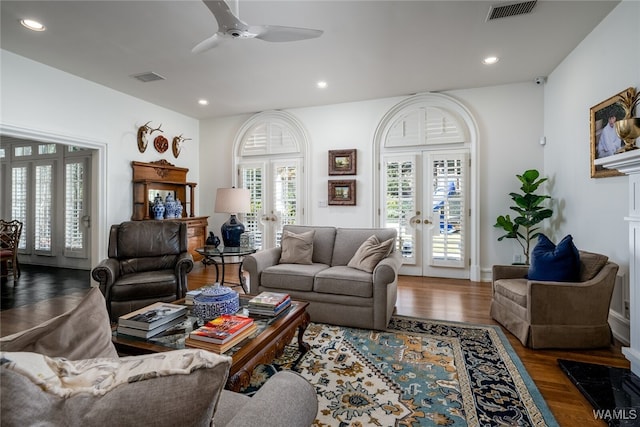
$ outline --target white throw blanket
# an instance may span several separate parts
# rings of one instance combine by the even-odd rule
[[[58,357],[52,358],[37,353],[23,352],[0,352],[1,365],[25,376],[44,391],[65,398],[81,393],[88,393],[95,396],[101,396],[120,385],[157,377],[173,375],[187,375],[197,369],[204,368],[211,368],[230,358],[202,350],[186,349],[134,357],[112,358],[102,358],[73,361]]]

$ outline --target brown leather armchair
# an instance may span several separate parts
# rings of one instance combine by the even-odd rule
[[[99,284],[100,289],[105,298],[110,317],[114,322],[120,316],[158,301],[169,302],[185,297],[187,289],[187,273],[193,269],[193,259],[187,248],[187,223],[165,220],[151,221],[131,221],[112,226],[110,230],[108,253],[108,258],[100,262],[92,271],[92,276]]]
[[[517,265],[493,265],[493,284],[491,310],[491,316],[521,341],[523,345],[534,349],[549,348],[559,348],[572,349],[605,347],[611,345],[612,335],[608,322],[609,308],[619,265],[609,262],[606,256],[580,250],[580,260],[581,266],[579,282],[551,282],[527,280],[528,267]]]

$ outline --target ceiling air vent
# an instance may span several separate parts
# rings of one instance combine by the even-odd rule
[[[149,82],[161,80],[165,80],[165,78],[153,72],[147,72],[138,74],[130,76],[144,83]]]
[[[490,21],[496,19],[519,15],[526,14],[530,13],[538,1],[536,0],[531,1],[494,5],[490,6],[489,14],[488,15],[486,21]]]

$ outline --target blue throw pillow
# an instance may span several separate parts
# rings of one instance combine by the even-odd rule
[[[527,276],[529,280],[544,281],[573,282],[579,280],[580,266],[580,261],[578,249],[575,246],[571,235],[567,235],[556,245],[544,235],[540,233],[537,244],[532,251],[530,259],[530,265]]]

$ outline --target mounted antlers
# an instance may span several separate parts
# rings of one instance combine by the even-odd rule
[[[180,154],[181,148],[184,142],[188,140],[191,140],[191,138],[185,138],[181,133],[179,136],[175,136],[172,141],[172,151],[175,158],[178,158],[179,154]]]
[[[137,141],[139,150],[142,154],[146,150],[148,143],[147,137],[151,135],[153,132],[158,131],[163,132],[161,129],[162,124],[157,128],[152,128],[148,125],[152,121],[148,121],[148,122],[138,128],[137,137]]]

